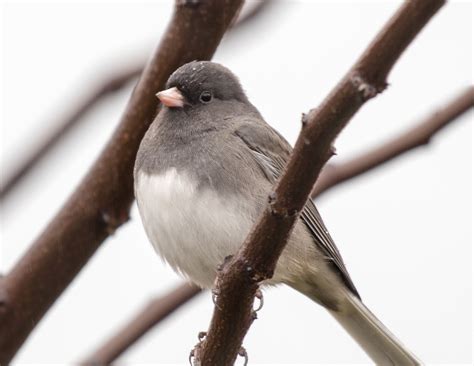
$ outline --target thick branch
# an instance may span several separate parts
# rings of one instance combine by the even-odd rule
[[[326,192],[331,188],[368,171],[378,167],[403,154],[411,150],[428,144],[433,136],[447,125],[455,120],[464,113],[474,106],[474,87],[471,86],[448,104],[400,135],[385,143],[355,158],[339,164],[330,164],[326,165],[321,173],[312,192],[312,198]]]
[[[164,319],[174,311],[201,292],[199,288],[194,285],[188,284],[183,284],[164,296],[153,300],[116,334],[84,361],[80,364],[89,365],[107,365],[112,362],[149,330],[155,325]]]
[[[219,294],[207,336],[195,353],[197,362],[204,366],[211,365],[233,365],[243,339],[254,318],[252,308],[255,294],[260,282],[271,277],[290,232],[310,194],[317,177],[329,154],[332,142],[349,120],[366,101],[386,88],[386,78],[393,65],[417,34],[444,3],[442,0],[413,0],[404,4],[377,36],[354,66],[317,109],[312,110],[303,119],[303,127],[285,171],[269,198],[269,203],[239,251],[222,269],[218,281]],[[309,165],[315,169],[306,169]]]
[[[85,264],[101,243],[122,224],[127,220],[133,197],[133,168],[135,156],[140,142],[156,112],[157,102],[154,94],[163,87],[170,74],[182,64],[197,59],[205,60],[211,57],[228,26],[242,4],[243,0],[213,0],[202,2],[178,0],[172,19],[160,44],[145,68],[134,90],[116,131],[97,160],[79,186],[29,250],[2,281],[0,304],[0,363],[7,365],[28,335],[44,314]]]

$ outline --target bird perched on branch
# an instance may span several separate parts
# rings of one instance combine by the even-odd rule
[[[143,139],[137,155],[134,172],[135,192],[141,217],[149,239],[160,256],[176,270],[203,288],[212,288],[219,266],[227,256],[236,253],[262,210],[266,207],[267,197],[290,157],[292,148],[284,138],[264,121],[260,113],[248,100],[237,78],[226,68],[216,63],[195,61],[182,66],[172,74],[167,83],[167,89],[157,94],[163,107]],[[308,200],[281,256],[278,261],[273,277],[267,284],[284,283],[301,292],[327,309],[377,364],[412,365],[420,363],[363,304],[338,250],[312,201]]]

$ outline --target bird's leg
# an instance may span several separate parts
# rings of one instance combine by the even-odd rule
[[[188,360],[189,360],[189,362],[190,366],[197,366],[195,361],[194,363],[193,360],[193,359],[195,355],[195,348],[193,348],[190,352]]]
[[[215,306],[219,308],[217,304],[217,297],[218,297],[220,293],[219,284],[219,277],[217,276],[214,282],[213,288],[212,288],[211,292],[212,300]]]
[[[218,297],[220,293],[219,286],[219,281],[218,276],[217,276],[214,282],[214,284],[211,290],[212,300],[215,306],[216,304],[217,306],[217,297]]]
[[[256,312],[260,311],[263,308],[264,302],[263,294],[261,290],[259,289],[258,288],[255,294],[255,298],[259,300],[259,304],[257,308],[253,310]]]
[[[207,335],[207,332],[203,331],[202,331],[198,333],[198,338],[200,344]]]
[[[200,366],[201,364],[200,358],[199,356],[199,352],[202,345],[203,341],[207,334],[207,332],[202,331],[198,333],[198,339],[199,341],[190,352],[189,357],[189,362],[190,366]]]
[[[263,307],[264,302],[263,299],[263,295],[260,289],[257,289],[256,293],[255,294],[255,298],[259,300],[259,303],[257,307],[258,308],[252,309],[251,315],[253,320],[257,319],[257,312],[261,310]]]
[[[242,357],[244,357],[244,366],[246,366],[248,363],[248,355],[246,349],[242,346],[241,346],[238,352],[238,355]]]

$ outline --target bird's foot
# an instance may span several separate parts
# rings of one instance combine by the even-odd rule
[[[259,289],[258,288],[255,294],[255,298],[259,300],[259,304],[257,308],[253,310],[256,312],[260,311],[263,308],[264,302],[263,294],[261,290]]]
[[[199,343],[202,343],[203,339],[207,336],[207,332],[203,331],[202,331],[198,333],[198,337]]]
[[[190,352],[189,357],[189,362],[190,366],[200,366],[201,364],[200,359],[198,355],[202,344],[208,332],[202,331],[198,333],[198,342]]]
[[[238,355],[244,358],[244,366],[246,366],[248,363],[248,355],[246,350],[242,345],[239,350]]]
[[[263,307],[264,303],[263,299],[263,295],[260,289],[257,289],[256,293],[255,294],[255,298],[259,300],[259,302],[258,306],[254,309],[253,308],[251,314],[253,319],[253,320],[257,319],[257,312],[261,310]]]
[[[190,351],[190,352],[188,360],[189,360],[189,365],[192,366],[198,366],[199,364],[197,360],[195,359],[196,347]]]
[[[217,299],[220,294],[220,291],[216,283],[211,291],[212,300],[215,306],[219,308],[220,309],[218,305],[217,304]]]

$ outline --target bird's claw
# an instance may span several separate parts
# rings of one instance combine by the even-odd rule
[[[207,332],[203,331],[202,331],[198,333],[198,339],[201,343],[203,339],[207,336]]]
[[[263,307],[264,303],[263,294],[260,289],[257,289],[256,293],[255,294],[255,298],[259,300],[259,304],[257,308],[253,310],[256,312],[260,311]]]
[[[189,358],[188,357],[189,364],[190,366],[194,366],[193,360],[195,353],[195,348],[194,348],[190,351]]]
[[[217,306],[217,298],[220,294],[220,290],[216,287],[214,287],[211,291],[212,296],[212,300],[215,306]]]
[[[248,363],[248,355],[246,349],[242,346],[241,346],[238,352],[238,355],[242,357],[244,357],[244,366],[246,366]]]
[[[207,332],[203,331],[202,331],[198,333],[198,339],[199,341],[190,352],[188,360],[189,360],[189,362],[190,366],[200,366],[201,364],[198,354],[204,339],[207,335]]]

